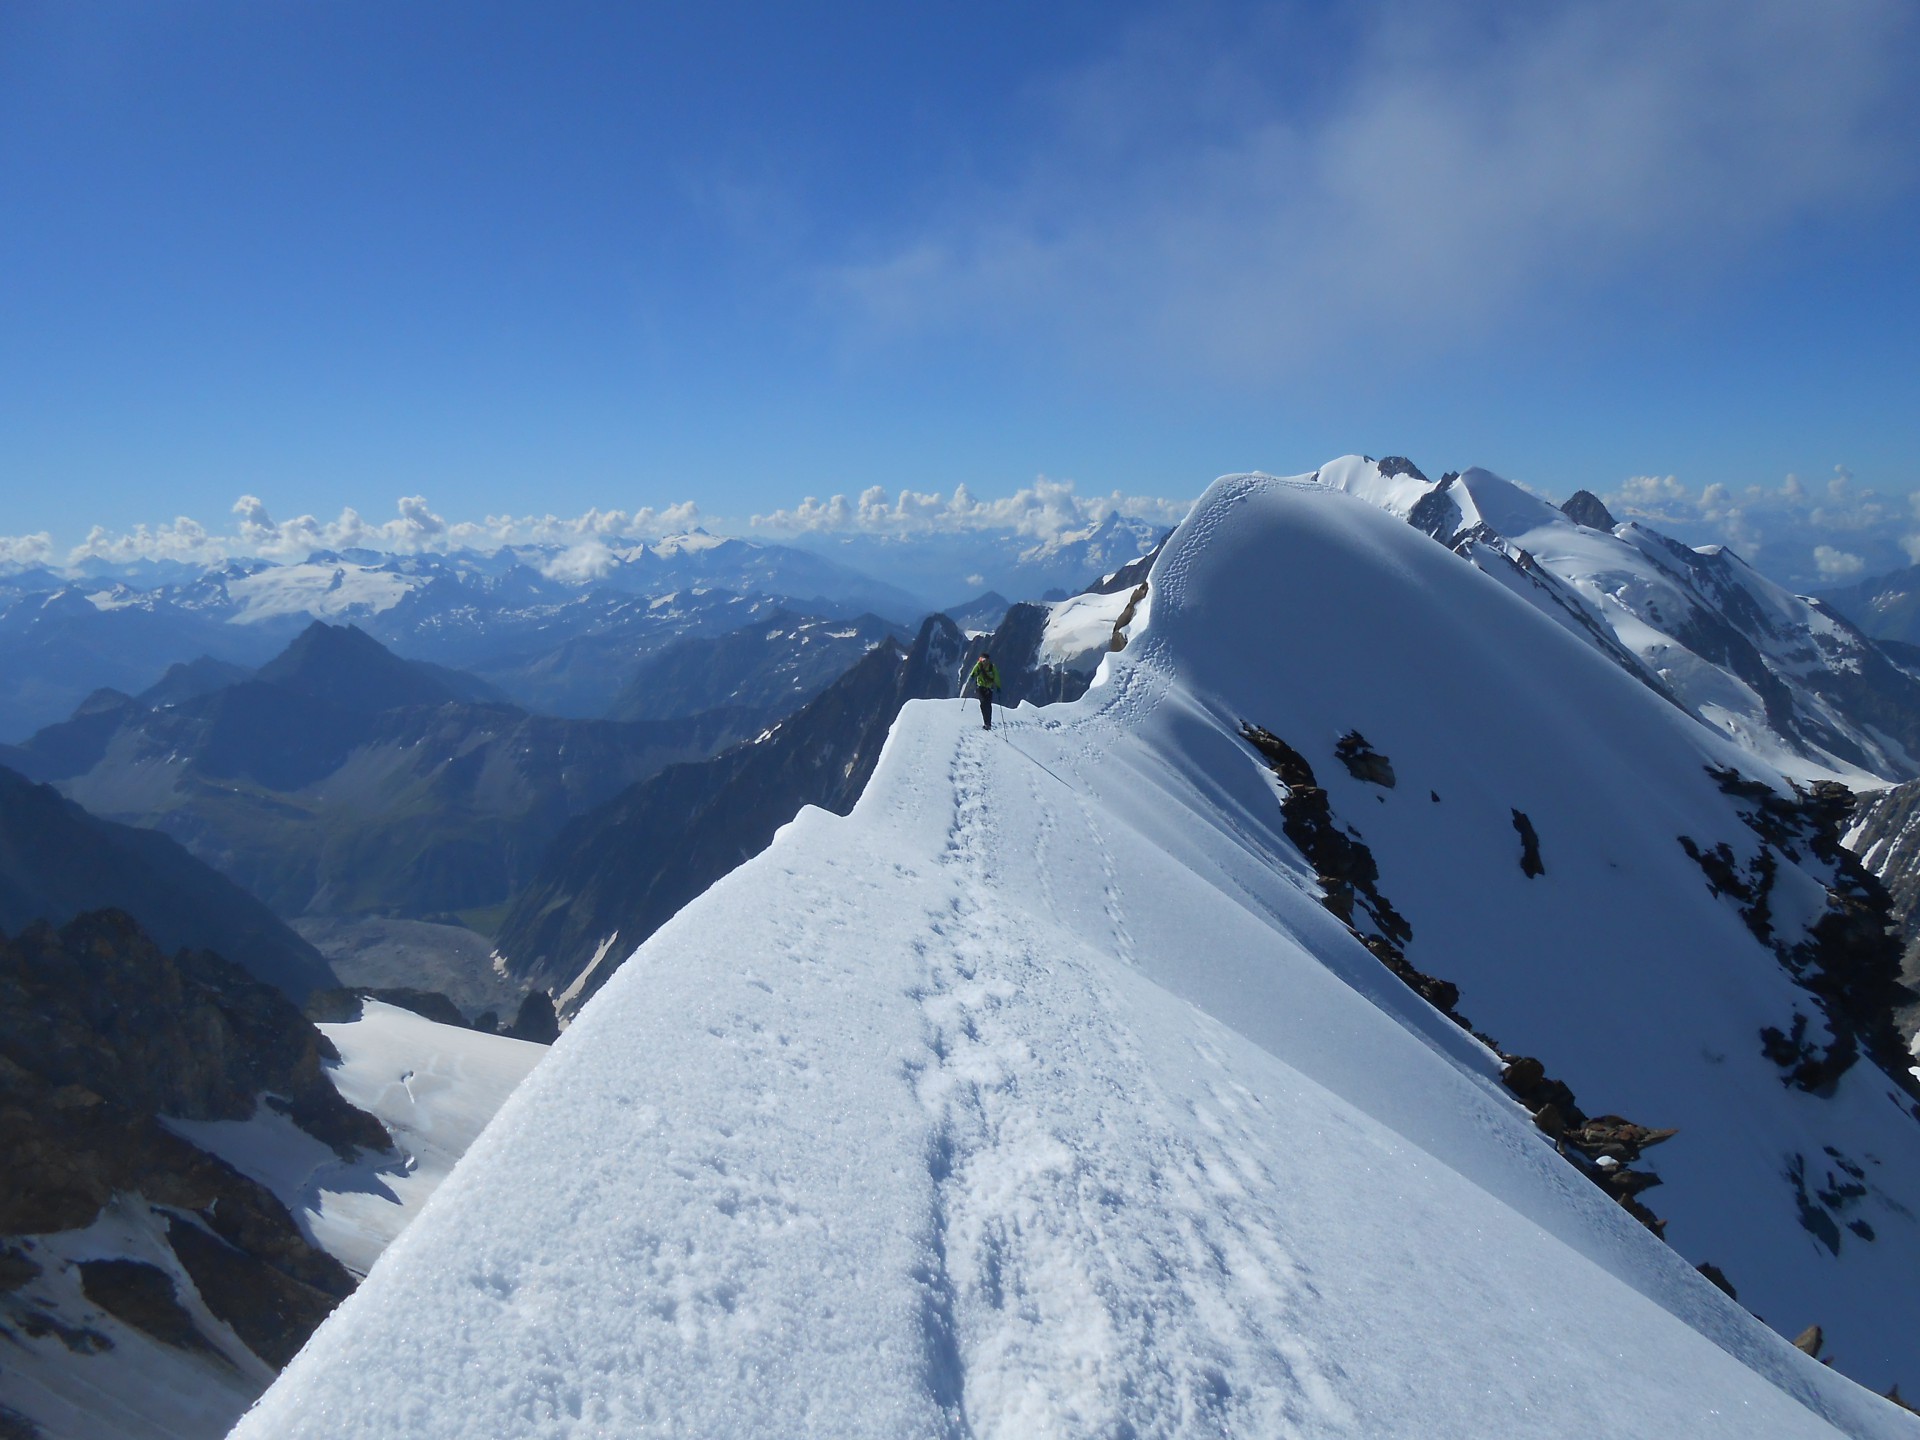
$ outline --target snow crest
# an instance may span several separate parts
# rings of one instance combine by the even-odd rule
[[[1911,1421],[1770,1333],[1572,1170],[1497,1082],[1498,1059],[1397,981],[1321,905],[1317,877],[1282,836],[1274,779],[1237,737],[1243,719],[1272,727],[1322,759],[1345,725],[1360,724],[1402,775],[1391,794],[1327,769],[1331,801],[1377,844],[1383,880],[1415,924],[1414,959],[1463,981],[1463,1008],[1556,1045],[1583,1097],[1619,1075],[1617,1019],[1561,1010],[1603,950],[1629,1006],[1673,964],[1670,951],[1640,955],[1662,923],[1704,958],[1699,983],[1721,1009],[1647,1041],[1659,1093],[1704,1065],[1720,1082],[1679,1123],[1732,1130],[1693,1169],[1730,1165],[1729,1188],[1778,1166],[1726,1076],[1793,1108],[1756,1054],[1702,1061],[1793,988],[1700,883],[1625,873],[1682,827],[1711,844],[1740,826],[1701,765],[1735,752],[1536,611],[1383,511],[1322,485],[1241,476],[1213,487],[1155,565],[1151,615],[1082,702],[1004,715],[989,735],[953,705],[908,704],[852,817],[811,810],[647,941],[592,1000],[408,1229],[235,1432],[238,1437],[1490,1435],[1912,1436]],[[1793,1244],[1793,1205],[1775,1173],[1746,1244]],[[1523,799],[1539,826],[1546,877],[1520,872],[1508,813]],[[1627,775],[1670,791],[1646,813],[1624,811]],[[1581,935],[1583,906],[1642,901]],[[1911,1253],[1895,1218],[1869,1266]],[[1829,1112],[1794,1111],[1810,1147]],[[1495,934],[1474,913],[1517,917]]]

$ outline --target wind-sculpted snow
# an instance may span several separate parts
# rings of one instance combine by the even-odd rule
[[[1737,753],[1511,594],[1387,514],[1328,488],[1247,477],[1217,483],[1163,552],[1128,637],[1083,701],[1003,716],[990,735],[955,704],[909,703],[852,817],[810,811],[659,931],[611,979],[366,1280],[235,1433],[241,1437],[830,1436],[1914,1436],[1920,1426],[1781,1340],[1693,1272],[1703,1245],[1771,1320],[1825,1323],[1842,1358],[1882,1384],[1909,1359],[1913,1301],[1916,1126],[1863,1063],[1825,1100],[1784,1088],[1756,1036],[1802,995],[1682,855],[1675,836],[1737,843],[1747,832],[1702,766]],[[1374,848],[1383,889],[1413,924],[1412,961],[1461,984],[1461,1007],[1490,1032],[1547,1057],[1590,1106],[1684,1129],[1660,1154],[1677,1254],[1565,1163],[1498,1082],[1496,1057],[1401,984],[1321,904],[1314,874],[1283,836],[1273,777],[1237,736],[1247,720],[1312,754],[1337,815]],[[1828,1255],[1800,1227],[1783,1163],[1828,1143],[1877,1158],[1866,1214],[1881,1236]],[[1333,743],[1356,726],[1393,762],[1392,791],[1339,774]],[[1513,810],[1532,816],[1547,873],[1522,874]]]

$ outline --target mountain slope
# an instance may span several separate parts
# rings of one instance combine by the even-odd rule
[[[225,1163],[185,1132],[267,1123],[332,1161],[389,1148],[380,1123],[341,1100],[323,1070],[338,1054],[288,1000],[209,951],[161,952],[125,913],[105,910],[76,918],[60,930],[39,924],[0,944],[0,1150],[8,1159],[0,1193],[0,1337],[7,1341],[0,1377],[0,1415],[24,1414],[43,1427],[6,1433],[143,1439],[220,1434],[354,1283],[266,1187]]]
[[[0,932],[17,933],[36,920],[60,927],[86,910],[119,909],[137,916],[164,950],[212,949],[298,1002],[312,990],[339,984],[324,959],[253,896],[195,858],[166,835],[99,819],[48,787],[0,767]]]
[[[810,810],[656,933],[588,1006],[421,1218],[236,1432],[240,1437],[596,1433],[1316,1435],[1915,1435],[1915,1421],[1796,1351],[1692,1270],[1711,1257],[1776,1325],[1825,1324],[1841,1364],[1878,1385],[1915,1369],[1920,1148],[1906,1098],[1867,1061],[1852,1063],[1819,1095],[1784,1083],[1761,1028],[1825,1029],[1821,1007],[1688,856],[1680,837],[1744,871],[1766,856],[1777,935],[1798,934],[1830,899],[1811,850],[1762,840],[1709,769],[1744,757],[1512,593],[1382,512],[1318,484],[1246,476],[1216,483],[1161,554],[1127,640],[1085,698],[978,731],[952,705],[908,704],[850,818]],[[1671,1250],[1562,1155],[1500,1082],[1499,1057],[1401,983],[1368,946],[1391,933],[1484,1029],[1540,1057],[1590,1106],[1681,1129],[1658,1153]],[[1311,800],[1348,842],[1346,876],[1321,873],[1291,836]],[[1280,783],[1242,733],[1249,722],[1291,745],[1321,779]],[[1329,911],[1344,884],[1352,927]]]
[[[436,667],[398,660],[357,630],[315,626],[254,677],[158,710],[109,694],[10,752],[17,763],[97,813],[163,831],[284,915],[429,915],[501,904],[531,875],[546,845],[571,818],[662,766],[708,755],[757,725],[757,716],[726,711],[663,722],[574,721],[529,715],[513,706],[458,701]]]
[[[316,620],[252,677],[258,682],[350,711],[376,712],[414,706],[436,706],[451,702],[506,704],[504,695],[477,678],[428,662],[403,660],[354,625],[335,626]]]
[[[737,707],[782,717],[809,701],[866,653],[890,636],[905,644],[911,632],[870,614],[847,620],[826,620],[781,609],[746,627],[718,637],[697,636],[680,639],[638,663],[607,715],[617,720],[659,720],[693,715],[722,707]]]
[[[907,700],[955,694],[963,639],[943,615],[925,620],[910,652],[885,639],[808,705],[759,736],[705,762],[671,766],[573,823],[553,844],[532,881],[515,897],[495,941],[509,974],[559,993],[568,1013],[600,986],[633,948],[721,875],[768,845],[778,827],[809,803],[844,814],[867,781],[895,716]]]
[[[1823,598],[1871,637],[1913,645],[1920,642],[1920,565],[1914,565],[1849,586],[1825,592]]]

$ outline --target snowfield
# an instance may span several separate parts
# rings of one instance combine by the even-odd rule
[[[1704,765],[1752,761],[1499,583],[1367,501],[1311,482],[1232,476],[1211,488],[1156,562],[1149,597],[1084,700],[1006,715],[989,735],[952,705],[909,704],[851,818],[811,810],[657,933],[609,981],[466,1154],[446,1184],[234,1433],[237,1437],[872,1436],[1916,1436],[1920,1422],[1803,1355],[1693,1271],[1712,1258],[1754,1308],[1788,1331],[1820,1321],[1842,1366],[1876,1385],[1919,1374],[1920,1126],[1864,1061],[1825,1099],[1786,1088],[1757,1038],[1809,1002],[1679,851],[1678,835],[1750,854],[1755,843]],[[1671,1220],[1669,1249],[1571,1168],[1498,1081],[1498,1058],[1400,983],[1321,905],[1314,871],[1280,832],[1279,784],[1238,734],[1243,721],[1269,728],[1309,758],[1340,822],[1373,847],[1383,891],[1413,925],[1408,960],[1457,984],[1474,1023],[1570,1082],[1584,1107],[1682,1131],[1648,1158],[1668,1182],[1645,1198]],[[1801,1223],[1835,1155],[1866,1175],[1835,1254]],[[1332,751],[1356,727],[1394,764],[1392,790],[1349,777]],[[1513,811],[1535,825],[1547,873],[1523,875]]]

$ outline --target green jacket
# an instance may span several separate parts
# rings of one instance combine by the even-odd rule
[[[997,670],[990,660],[983,657],[974,664],[968,676],[968,683],[983,692],[997,691],[1001,686]]]

